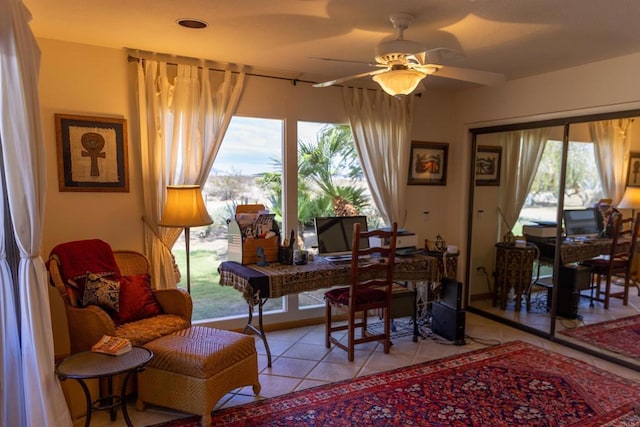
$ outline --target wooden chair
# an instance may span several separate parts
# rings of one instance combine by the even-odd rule
[[[326,347],[330,348],[331,343],[347,351],[349,361],[354,361],[354,347],[358,344],[374,341],[383,341],[385,354],[390,352],[391,315],[390,311],[397,235],[397,223],[393,223],[391,231],[375,230],[367,232],[361,230],[360,224],[356,223],[353,230],[350,286],[333,289],[325,293],[326,309]],[[367,333],[367,311],[374,309],[382,309],[384,327],[382,333],[374,335]],[[332,317],[332,307],[345,307],[348,313],[347,324],[334,325]],[[375,246],[365,249],[360,247],[361,239],[368,239],[377,236],[381,242],[388,242],[388,246]],[[332,336],[332,332],[347,330],[347,345],[340,341],[340,337]],[[360,336],[356,338],[355,332],[357,328],[362,328]],[[356,317],[358,313],[362,313],[358,320]]]
[[[613,223],[611,248],[608,255],[603,256],[582,262],[582,264],[592,267],[592,302],[599,301],[604,303],[604,308],[609,309],[610,298],[621,298],[624,305],[628,305],[629,293],[635,250],[640,224],[640,212],[634,217],[623,219],[621,215],[614,215],[612,219]],[[622,291],[612,291],[612,282],[618,278],[624,279]],[[601,287],[604,278],[604,291]],[[593,295],[595,289],[595,297]]]

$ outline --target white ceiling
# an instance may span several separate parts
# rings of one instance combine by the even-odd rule
[[[36,37],[68,41],[115,48],[130,48],[253,66],[258,70],[303,80],[322,81],[372,70],[366,64],[326,61],[310,58],[321,57],[367,62],[373,61],[375,46],[384,39],[396,37],[388,15],[401,12],[411,14],[416,18],[405,33],[405,38],[422,44],[428,49],[442,47],[456,51],[431,60],[442,64],[502,73],[510,80],[633,53],[640,52],[640,3],[636,0],[152,0],[22,0],[33,15],[31,26]],[[465,88],[471,84],[431,76],[425,81],[426,87]],[[196,30],[182,28],[175,23],[180,17],[207,21],[209,28]]]

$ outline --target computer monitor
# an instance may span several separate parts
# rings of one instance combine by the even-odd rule
[[[567,237],[597,237],[600,232],[596,212],[592,207],[587,209],[571,209],[563,211],[563,215],[565,231]]]
[[[366,216],[348,216],[346,217],[316,217],[314,222],[318,245],[318,254],[322,256],[334,256],[351,255],[352,245],[353,228],[355,223],[361,223],[361,231],[367,231],[367,225]],[[368,239],[361,239],[360,244],[360,248],[368,248],[369,244]]]

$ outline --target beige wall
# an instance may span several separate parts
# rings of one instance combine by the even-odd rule
[[[129,248],[142,251],[142,188],[139,165],[136,108],[132,101],[134,88],[130,82],[129,74],[133,72],[134,65],[127,63],[126,51],[43,39],[38,41],[42,51],[40,91],[49,185],[47,192],[43,255],[47,256],[51,248],[58,243],[76,239],[99,238],[106,240],[116,249]],[[117,117],[127,119],[129,132],[128,138],[130,193],[110,193],[58,192],[54,113]],[[460,214],[441,208],[451,203],[459,203],[459,192],[450,192],[461,184],[459,157],[462,152],[462,139],[453,135],[457,133],[451,110],[455,107],[450,95],[433,91],[416,100],[414,140],[448,142],[450,146],[447,186],[409,186],[408,195],[412,203],[408,210],[406,227],[416,232],[420,239],[433,238],[440,232],[446,240],[457,241],[457,224]],[[297,120],[346,123],[347,119],[342,104],[341,89],[336,87],[319,89],[304,83],[293,84],[288,81],[248,76],[238,110],[237,115],[277,118],[293,121]],[[287,141],[297,141],[294,129],[286,135]],[[287,155],[293,155],[293,144],[288,144]],[[438,199],[438,209],[432,203]]]
[[[46,257],[53,246],[64,241],[89,238],[105,239],[116,249],[143,250],[142,187],[139,165],[136,110],[133,100],[134,88],[131,77],[135,66],[127,62],[127,53],[122,50],[40,39],[39,43],[42,53],[40,92],[48,181],[42,254]],[[408,186],[407,191],[407,219],[405,227],[418,235],[419,241],[441,234],[446,241],[465,250],[470,152],[469,128],[493,124],[511,123],[582,114],[638,108],[640,104],[640,88],[633,70],[640,69],[640,54],[510,82],[498,87],[481,88],[455,94],[430,89],[415,101],[413,140],[450,143],[446,186]],[[127,119],[130,193],[82,193],[58,191],[54,113],[118,117]],[[316,89],[307,84],[256,77],[248,77],[237,115],[328,122],[347,122],[339,88]],[[288,129],[286,141],[296,141],[295,129]],[[293,156],[294,143],[288,144],[284,156]],[[296,189],[287,189],[286,194],[291,197]],[[54,310],[54,317],[60,319],[61,312]]]
[[[482,88],[457,95],[457,109],[460,119],[459,126],[464,129],[503,124],[518,123],[573,116],[631,110],[640,108],[640,86],[634,73],[640,66],[640,55],[637,54],[528,78],[508,82],[503,86],[492,88]],[[477,207],[485,212],[480,215],[474,213],[474,222],[485,240],[492,246],[496,234],[495,227],[496,221],[495,200],[496,192],[487,187],[479,189],[477,193]],[[637,119],[632,126],[630,133],[632,150],[637,152],[640,147],[640,128]],[[475,265],[491,266],[493,254],[474,250]],[[587,131],[577,124],[576,129],[581,131],[580,136],[584,138]],[[466,198],[461,206],[465,213],[466,219],[467,201]],[[467,186],[459,190],[466,195],[468,191],[468,182],[464,181]],[[461,235],[466,236],[466,224],[460,224],[463,229]],[[467,136],[469,150],[465,150],[466,155],[470,156],[470,140]],[[465,272],[464,260],[462,260],[459,271]],[[484,288],[483,277],[477,286]],[[471,270],[472,280],[475,273]],[[487,247],[486,243],[480,246]]]
[[[42,61],[40,87],[44,137],[46,146],[49,187],[47,193],[43,256],[56,244],[70,240],[96,237],[109,241],[114,248],[130,248],[142,251],[142,191],[139,165],[136,112],[130,75],[135,67],[127,62],[125,50],[105,48],[41,39]],[[455,94],[430,89],[415,101],[413,140],[450,143],[447,186],[408,186],[407,228],[416,232],[420,240],[441,234],[448,242],[462,247],[466,238],[466,204],[470,158],[467,128],[492,124],[518,122],[562,116],[635,108],[640,104],[640,85],[636,84],[633,70],[640,68],[640,55],[633,55],[553,73],[512,81],[502,86],[477,89]],[[121,117],[128,120],[130,193],[81,193],[58,192],[54,113]],[[332,122],[347,122],[342,105],[340,87],[318,89],[301,82],[294,86],[289,81],[249,77],[238,110],[238,115]],[[296,141],[295,131],[288,131],[287,140]],[[289,148],[286,155],[293,155]]]
[[[459,115],[462,123],[470,127],[478,127],[483,125],[509,123],[560,117],[634,109],[640,107],[640,85],[637,78],[637,71],[640,67],[640,53],[527,78],[510,81],[504,85],[496,87],[485,87],[458,95]]]
[[[140,175],[139,168],[134,166],[139,162],[135,139],[131,138],[131,130],[128,137],[130,193],[103,192],[58,192],[58,175],[54,118],[55,113],[127,118],[129,130],[133,127],[134,110],[130,107],[126,55],[123,51],[47,40],[39,40],[42,56],[40,82],[39,86],[44,138],[46,149],[48,187],[47,192],[42,254],[46,257],[53,246],[64,241],[92,238],[99,238],[109,242],[116,249],[142,250],[142,208]]]
[[[42,52],[41,74],[39,85],[47,160],[48,183],[42,253],[45,258],[56,244],[76,239],[99,238],[108,242],[116,249],[143,250],[142,199],[142,185],[139,165],[140,161],[133,79],[135,64],[127,62],[127,52],[121,50],[43,39],[37,40]],[[130,193],[58,192],[56,146],[54,120],[55,113],[125,118],[128,123],[128,140]],[[460,160],[463,150],[462,139],[455,121],[453,98],[445,93],[431,91],[415,101],[415,140],[450,143],[447,186],[411,186],[407,189],[409,204],[405,227],[417,233],[419,241],[441,234],[449,243],[459,243],[459,223],[463,218],[463,212],[456,208],[461,202],[463,194],[456,190],[461,185]],[[305,83],[293,84],[289,81],[249,76],[236,114],[244,116],[276,118],[292,122],[299,120],[325,122],[346,123],[347,119],[342,104],[341,88],[335,87],[320,89]],[[60,298],[52,291],[52,307],[56,355],[68,352],[68,344],[64,311]],[[285,156],[294,156],[297,137],[294,125],[287,128]],[[296,189],[285,189],[286,196],[294,197]],[[296,214],[295,210],[287,212],[290,218],[295,218]]]

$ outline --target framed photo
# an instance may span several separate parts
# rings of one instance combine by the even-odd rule
[[[500,177],[501,161],[502,147],[496,146],[478,146],[475,163],[475,184],[478,186],[500,186]]]
[[[129,192],[127,149],[127,128],[125,119],[55,114],[59,191],[94,192]]]
[[[408,175],[408,185],[446,185],[448,150],[449,144],[445,143],[428,142],[412,141],[411,146],[410,159]]]
[[[640,187],[640,152],[630,152],[629,156],[629,160],[627,182],[627,186],[632,187]]]

